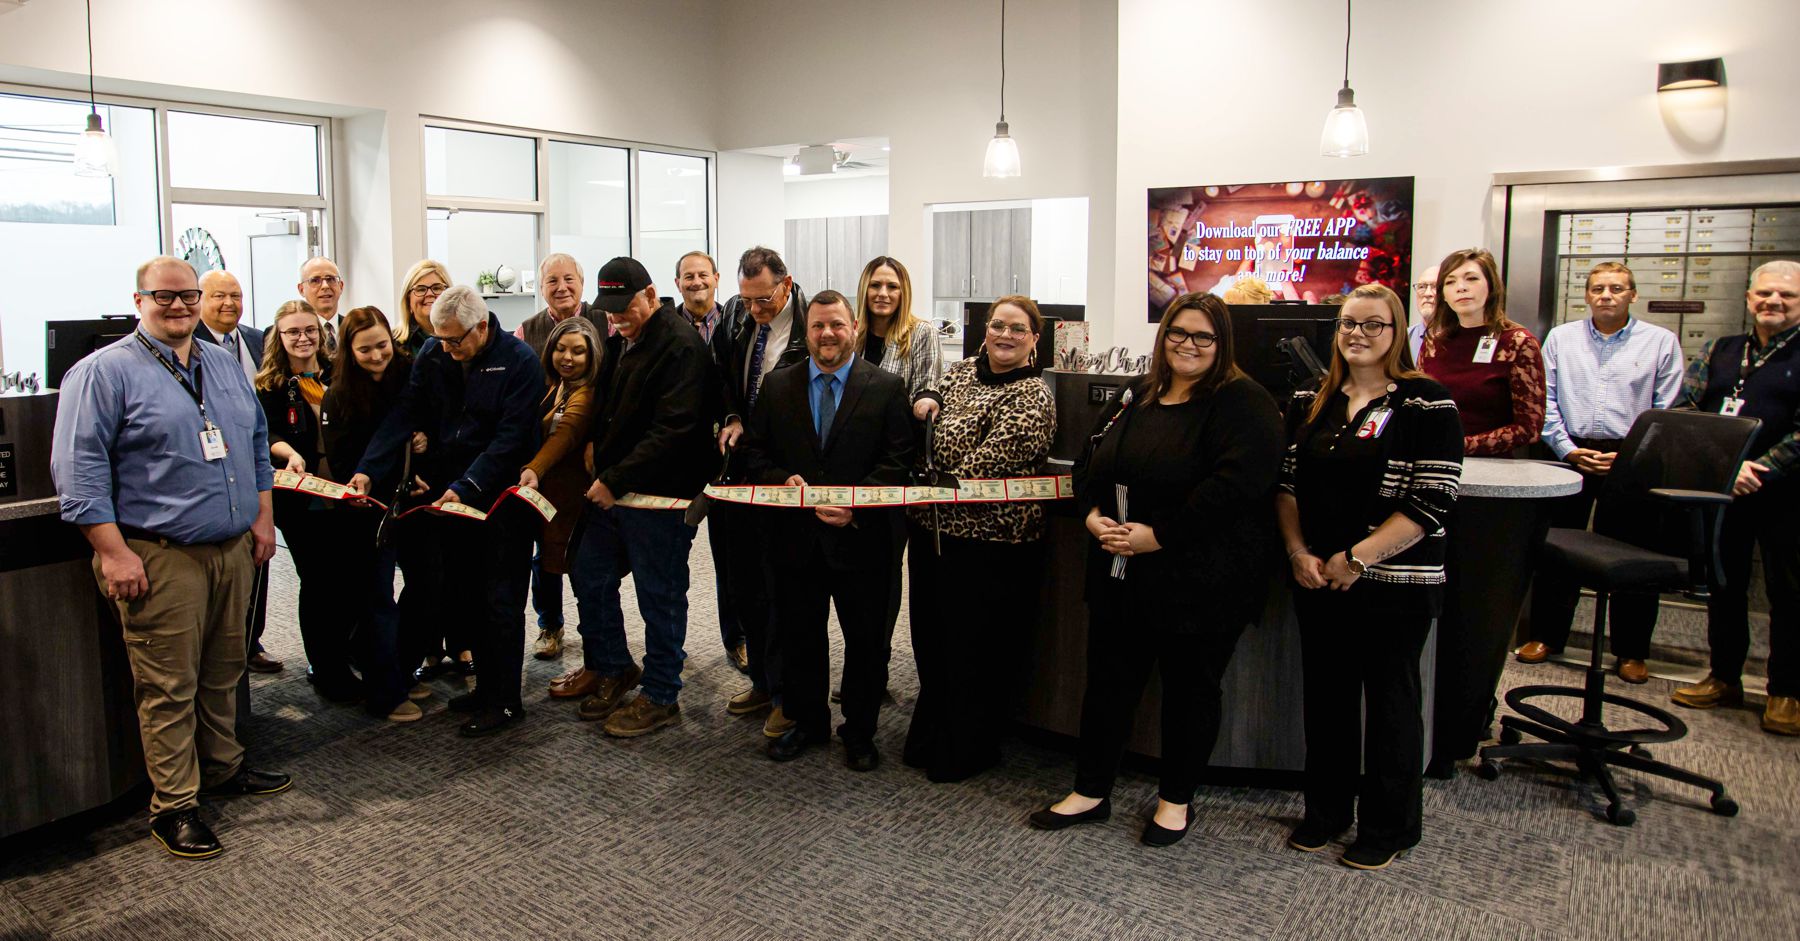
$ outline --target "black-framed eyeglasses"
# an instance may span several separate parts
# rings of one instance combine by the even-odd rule
[[[1336,321],[1338,334],[1350,335],[1359,330],[1366,337],[1378,337],[1384,330],[1394,327],[1392,323],[1371,320],[1367,321],[1357,321],[1347,318],[1341,318]]]
[[[320,329],[316,326],[283,329],[278,332],[285,338],[293,340],[304,338],[317,338],[320,334]]]
[[[448,337],[440,334],[438,337],[440,344],[449,349],[455,350],[460,349],[465,342],[468,341],[472,334],[485,325],[483,324],[465,331],[462,335],[454,338]]]
[[[1030,326],[1019,324],[1010,324],[990,320],[986,327],[987,332],[996,336],[1004,336],[1010,333],[1013,337],[1022,338],[1031,334]]]
[[[413,286],[409,292],[415,297],[435,296],[440,295],[449,288],[448,284],[421,284]]]
[[[342,279],[337,276],[327,276],[321,275],[306,279],[305,284],[315,289],[326,287],[336,287],[342,283]]]
[[[178,298],[185,305],[192,307],[199,304],[203,293],[199,290],[185,290],[181,291],[165,290],[155,290],[153,291],[141,291],[135,292],[137,296],[151,298],[159,307],[171,307]]]
[[[1167,341],[1173,346],[1178,348],[1184,344],[1190,343],[1197,350],[1207,349],[1212,347],[1218,339],[1218,334],[1203,332],[1190,332],[1179,328],[1171,327],[1166,332]]]

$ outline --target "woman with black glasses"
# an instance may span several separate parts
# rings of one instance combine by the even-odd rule
[[[1356,822],[1357,838],[1340,859],[1348,867],[1377,870],[1420,841],[1423,745],[1419,659],[1445,585],[1445,525],[1458,492],[1464,438],[1455,403],[1446,388],[1405,363],[1404,310],[1397,294],[1380,284],[1356,288],[1342,307],[1329,370],[1318,391],[1296,390],[1286,415],[1290,438],[1275,507],[1296,587],[1293,597],[1303,643],[1306,813],[1287,843],[1302,852],[1318,852]]]
[[[921,685],[902,757],[907,765],[924,769],[930,781],[949,782],[967,779],[998,763],[1012,685],[1001,665],[1013,656],[1023,639],[1020,631],[1035,622],[1045,514],[1042,503],[1004,502],[909,508],[912,647]],[[916,394],[913,409],[918,420],[935,419],[934,466],[960,480],[997,479],[1035,475],[1047,455],[1055,429],[1054,401],[1036,366],[1036,349],[1044,320],[1034,301],[1017,295],[999,298],[990,308],[983,346],[975,356],[962,360]],[[942,590],[943,584],[972,574],[987,584],[986,589],[967,594]]]
[[[311,305],[298,299],[283,303],[276,311],[273,327],[267,332],[262,366],[253,383],[267,420],[270,458],[275,469],[329,478],[319,413],[329,379],[329,365],[320,358],[323,345],[321,324]],[[354,702],[361,697],[360,680],[351,669],[348,629],[339,586],[333,584],[336,510],[317,497],[282,488],[273,493],[274,520],[282,532],[299,580],[298,613],[302,639],[309,664],[307,678],[321,696],[333,702]]]
[[[1135,709],[1153,667],[1162,678],[1160,799],[1140,838],[1146,845],[1163,846],[1179,841],[1194,824],[1192,801],[1217,738],[1221,711],[1220,683],[1242,629],[1259,615],[1274,549],[1270,502],[1281,460],[1281,423],[1272,397],[1234,364],[1230,311],[1218,297],[1193,292],[1176,298],[1165,310],[1157,331],[1150,370],[1105,411],[1075,472],[1077,505],[1093,538],[1086,581],[1089,616],[1087,676],[1074,792],[1030,816],[1032,826],[1053,830],[1110,816],[1110,795]]]

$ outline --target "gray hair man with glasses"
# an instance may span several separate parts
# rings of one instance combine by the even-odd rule
[[[327,358],[335,356],[337,345],[336,331],[337,325],[336,316],[344,295],[345,285],[335,261],[323,256],[309,258],[302,264],[297,289],[318,315],[324,337],[324,346]]]
[[[181,259],[159,255],[140,267],[133,299],[142,320],[131,334],[79,361],[63,380],[53,439],[51,468],[63,519],[78,526],[93,549],[95,581],[118,615],[131,668],[146,765],[153,786],[151,832],[170,854],[191,859],[215,857],[222,847],[199,813],[199,797],[275,793],[289,787],[288,776],[250,770],[236,734],[237,686],[245,668],[245,625],[256,567],[273,556],[275,543],[266,421],[249,382],[233,358],[219,345],[194,341],[203,295],[192,267]]]
[[[1415,301],[1411,324],[1406,331],[1413,364],[1417,365],[1426,330],[1435,311],[1436,301],[1436,283],[1439,272],[1439,265],[1432,265],[1419,273],[1412,285]]]

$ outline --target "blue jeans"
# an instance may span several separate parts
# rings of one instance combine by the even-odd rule
[[[563,604],[563,583],[561,575],[544,571],[542,566],[543,556],[543,544],[539,540],[535,545],[531,571],[531,591],[532,605],[535,612],[537,625],[540,630],[557,630],[564,627]]]
[[[578,605],[585,668],[602,676],[615,676],[634,665],[625,635],[619,588],[626,574],[633,575],[640,614],[645,622],[644,692],[655,704],[675,704],[680,692],[687,621],[688,555],[697,530],[687,525],[679,511],[616,507],[608,511],[589,504],[578,544],[571,547],[570,577]]]

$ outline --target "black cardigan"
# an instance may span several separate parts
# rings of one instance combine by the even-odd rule
[[[1362,440],[1355,437],[1373,409],[1382,406],[1384,399],[1373,400],[1347,422],[1331,412],[1348,406],[1339,391],[1316,423],[1305,421],[1318,393],[1304,388],[1294,392],[1287,414],[1288,444],[1282,467],[1280,488],[1298,502],[1303,534],[1314,553],[1325,559],[1350,547],[1398,511],[1420,526],[1426,534],[1417,544],[1386,560],[1369,565],[1360,581],[1396,586],[1425,586],[1435,594],[1445,581],[1445,528],[1458,493],[1463,456],[1463,430],[1449,390],[1430,378],[1397,379],[1384,402],[1392,413],[1379,435]],[[1339,453],[1348,456],[1330,471],[1308,474],[1302,464],[1312,459],[1314,438],[1339,432]],[[1329,536],[1306,529],[1308,519],[1329,527],[1337,531]]]
[[[304,460],[308,474],[316,474],[320,471],[319,425],[312,409],[300,393],[298,377],[290,377],[274,390],[257,390],[257,398],[267,420],[269,445],[286,442]],[[308,495],[286,490],[276,490],[272,497],[277,523],[286,526],[300,521],[295,514],[303,512],[315,498]],[[275,463],[271,454],[266,453],[261,457],[279,470],[286,466]],[[328,374],[320,373],[321,382],[328,381]]]
[[[349,408],[342,400],[342,383],[333,384],[327,391],[321,406],[321,418],[326,456],[335,476],[343,483],[354,475],[376,431],[398,402],[408,382],[411,360],[397,355],[375,386],[373,400],[363,409]],[[384,500],[397,484],[397,480],[372,481],[371,493]]]
[[[1272,499],[1282,456],[1281,421],[1272,397],[1250,377],[1240,377],[1180,405],[1164,406],[1147,401],[1145,379],[1132,384],[1130,406],[1106,408],[1094,427],[1089,447],[1074,469],[1078,512],[1083,519],[1093,507],[1116,520],[1115,483],[1128,483],[1128,520],[1149,524],[1163,549],[1129,559],[1124,580],[1110,578],[1111,556],[1090,535],[1086,593],[1090,604],[1126,605],[1131,619],[1174,634],[1240,630],[1260,615],[1277,547]],[[1179,419],[1180,435],[1153,442],[1131,442],[1132,425],[1146,409],[1167,409]],[[1129,462],[1131,454],[1143,455],[1147,443],[1156,460]]]

